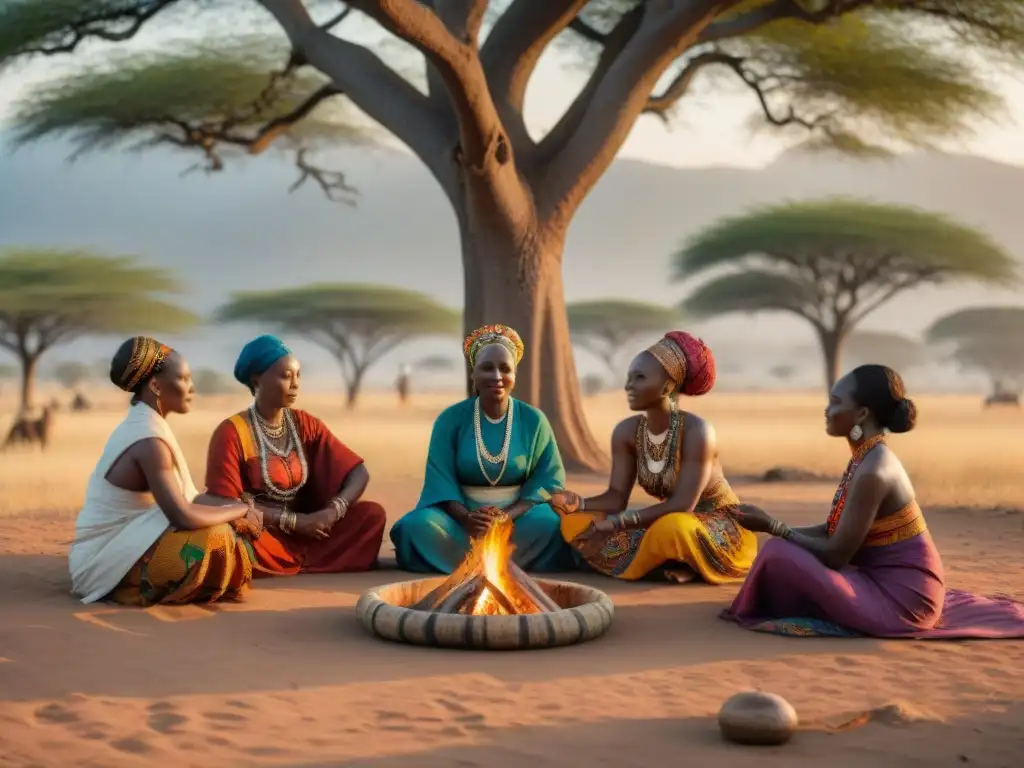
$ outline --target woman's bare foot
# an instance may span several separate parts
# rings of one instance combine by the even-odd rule
[[[696,575],[693,571],[687,568],[679,569],[666,569],[663,573],[666,580],[672,583],[681,584],[690,583],[695,579]]]

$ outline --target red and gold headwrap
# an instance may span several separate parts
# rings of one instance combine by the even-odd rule
[[[132,338],[132,352],[129,362],[119,377],[119,385],[124,391],[133,392],[139,384],[160,372],[168,355],[172,352],[170,348],[150,337],[142,336],[137,336]]]
[[[674,331],[665,335],[662,339],[647,350],[660,363],[676,386],[678,392],[690,396],[697,396],[705,394],[711,390],[715,382],[716,376],[715,362],[711,351],[703,341],[685,332]]]
[[[482,348],[494,344],[499,344],[505,347],[511,354],[517,367],[526,351],[520,335],[511,327],[500,324],[493,324],[481,327],[469,334],[466,338],[463,345],[464,353],[471,367],[475,366],[477,355]]]

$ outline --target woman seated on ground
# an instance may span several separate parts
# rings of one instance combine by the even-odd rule
[[[197,493],[177,441],[165,418],[169,413],[188,414],[194,393],[189,366],[180,355],[151,338],[139,336],[124,342],[113,358],[110,377],[114,384],[133,395],[127,416],[112,432],[87,486],[85,504],[76,521],[76,535],[68,557],[74,593],[87,604],[106,598],[128,605],[178,604],[242,598],[253,577],[253,550],[246,536],[259,537],[262,526],[261,514],[250,505],[238,503],[204,506],[194,503]]]
[[[574,568],[573,554],[559,536],[559,519],[546,502],[552,492],[564,488],[565,472],[549,422],[541,411],[511,397],[524,348],[518,333],[505,325],[483,326],[465,339],[464,351],[472,369],[473,388],[478,395],[449,407],[436,419],[429,445],[423,490],[416,509],[397,521],[391,531],[399,567],[407,571],[452,573],[468,554],[471,539],[483,535],[495,521],[507,515],[513,522],[513,560],[524,569],[550,572]]]
[[[710,350],[702,341],[684,332],[673,332],[631,361],[625,388],[630,409],[640,413],[617,424],[612,437],[613,466],[608,489],[600,495],[584,499],[571,492],[555,494],[551,504],[562,516],[561,529],[565,540],[578,550],[587,564],[603,574],[629,580],[657,576],[681,583],[699,578],[713,585],[740,580],[747,572],[756,553],[756,537],[737,525],[731,515],[739,501],[724,478],[713,428],[706,420],[677,408],[676,395],[700,396],[711,390],[715,379],[715,364]],[[642,509],[625,511],[635,483],[660,502]]]
[[[253,545],[260,571],[281,575],[362,571],[376,567],[386,521],[385,510],[376,502],[360,500],[370,479],[362,459],[336,438],[322,421],[304,411],[293,408],[299,391],[300,365],[287,346],[276,337],[267,335],[252,340],[243,348],[234,369],[234,377],[254,394],[253,404],[220,424],[210,440],[207,467],[207,494],[226,499],[254,498],[263,513],[267,529]]]
[[[792,529],[753,505],[742,505],[738,518],[746,528],[775,536],[762,549],[743,587],[723,617],[750,629],[784,635],[902,637],[924,639],[1024,637],[1024,604],[1007,599],[986,598],[945,588],[942,563],[915,498],[914,488],[895,453],[885,442],[886,432],[907,432],[915,426],[916,410],[898,374],[883,365],[862,365],[834,384],[825,413],[827,434],[847,439],[853,454],[835,495],[827,522],[820,525]]]

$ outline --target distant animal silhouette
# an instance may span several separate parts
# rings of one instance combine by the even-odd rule
[[[42,415],[36,419],[30,418],[24,414],[16,418],[9,432],[3,447],[5,449],[19,444],[28,445],[36,443],[45,451],[49,441],[49,434],[52,423],[53,408],[50,404],[43,408]]]
[[[997,405],[1010,405],[1020,408],[1020,394],[1016,392],[1001,391],[992,394],[985,399],[983,407],[988,408]]]

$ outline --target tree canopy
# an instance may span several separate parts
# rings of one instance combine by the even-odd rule
[[[75,54],[86,41],[115,46],[145,30],[200,32],[201,44],[157,43],[166,53],[136,53],[137,62],[105,56],[102,64],[53,71],[53,82],[29,93],[15,111],[15,127],[24,142],[70,133],[81,150],[129,140],[191,148],[206,168],[218,171],[224,150],[259,153],[272,143],[295,151],[302,178],[315,178],[330,192],[345,180],[318,174],[301,133],[337,104],[348,104],[406,145],[427,167],[451,203],[462,242],[465,296],[464,331],[492,321],[516,326],[530,351],[520,370],[519,396],[546,411],[569,467],[595,467],[604,463],[601,448],[590,433],[580,403],[560,277],[566,234],[575,214],[642,116],[670,120],[674,106],[695,95],[749,94],[755,125],[784,129],[791,141],[860,153],[959,141],[1003,106],[994,72],[1017,74],[1024,59],[1024,5],[1017,0],[386,0],[58,0],[8,0],[0,5],[0,65],[36,56]],[[584,62],[586,83],[547,132],[526,124],[526,96],[539,62],[554,45]],[[352,16],[399,41],[402,56],[389,56],[388,40],[360,42],[342,36]],[[276,61],[249,53],[278,50]],[[264,68],[264,88],[251,78]],[[346,116],[326,121],[351,126]],[[330,134],[350,142],[350,131]]]
[[[686,311],[698,317],[712,317],[729,313],[775,311],[796,315],[813,325],[824,355],[828,386],[837,378],[841,348],[851,331],[874,310],[912,288],[961,280],[1002,283],[1016,279],[1016,266],[1012,258],[987,235],[937,214],[913,208],[841,199],[832,199],[768,207],[722,220],[690,238],[674,256],[675,279],[687,281],[710,272],[719,273],[694,288],[683,304]]]
[[[32,389],[37,362],[46,351],[86,335],[170,331],[178,331],[196,323],[196,315],[169,302],[164,296],[181,292],[182,286],[170,273],[160,268],[143,266],[134,257],[108,257],[87,252],[20,248],[0,251],[0,347],[16,355],[22,369],[22,409],[31,408]]]
[[[54,378],[59,384],[67,389],[76,389],[89,379],[91,372],[88,366],[80,362],[71,360],[68,360],[59,362],[55,367],[53,373]]]
[[[939,345],[951,347],[950,357],[964,369],[978,371],[990,377],[997,389],[1009,380],[1018,385],[1024,381],[1024,307],[1008,307],[990,306],[969,308],[956,311],[940,318],[931,325],[926,334],[929,341]]]
[[[355,405],[366,371],[384,355],[404,342],[427,336],[454,334],[459,327],[459,313],[418,292],[394,287],[363,284],[315,284],[271,291],[236,293],[215,315],[220,321],[271,324],[287,332],[299,334],[330,352],[338,362],[342,370],[350,406]]]
[[[569,325],[573,342],[598,357],[606,366],[614,377],[623,375],[618,359],[629,343],[640,337],[662,334],[672,329],[681,319],[681,314],[677,309],[639,301],[611,299],[601,299],[570,303],[567,307]]]

